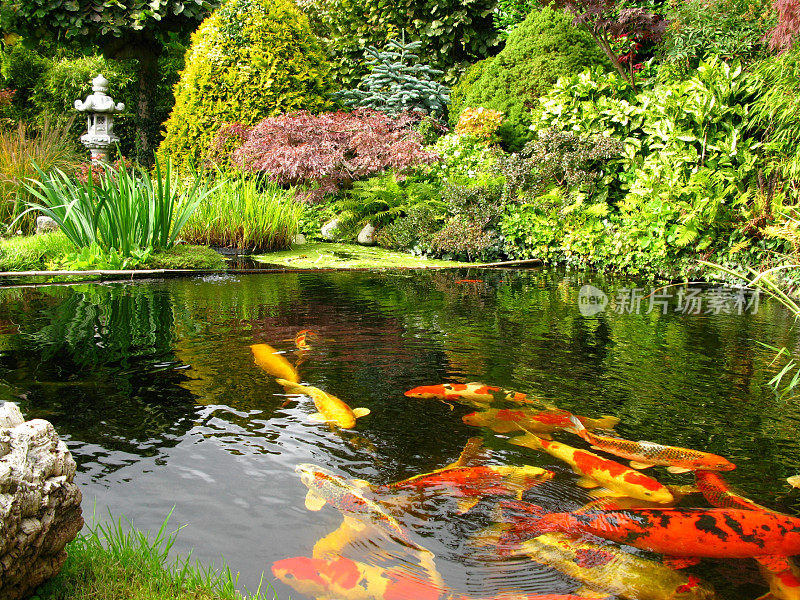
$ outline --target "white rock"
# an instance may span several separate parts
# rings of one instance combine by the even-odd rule
[[[338,227],[339,223],[339,218],[333,218],[322,226],[321,230],[321,234],[324,239],[330,241],[334,241],[336,238],[336,231]]]
[[[358,243],[362,245],[375,245],[375,235],[376,229],[371,223],[367,223],[364,227],[359,233],[357,239]]]
[[[51,423],[38,419],[25,422],[17,405],[7,402],[0,409],[0,434],[8,448],[8,453],[0,458],[0,574],[0,599],[15,600],[27,597],[43,582],[57,574],[66,559],[65,545],[75,537],[83,526],[80,491],[73,481],[76,465],[64,442],[60,440]]]
[[[307,241],[305,237],[302,233],[297,233],[292,239],[291,244],[292,246],[299,245],[303,245],[307,243]]]
[[[59,230],[59,227],[55,220],[50,217],[46,216],[39,216],[36,220],[36,235],[41,234]]]

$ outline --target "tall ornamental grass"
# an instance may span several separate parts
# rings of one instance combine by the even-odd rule
[[[168,161],[163,167],[157,160],[152,177],[144,168],[121,166],[117,168],[105,165],[100,175],[90,173],[85,182],[81,181],[59,169],[47,174],[38,168],[39,180],[31,180],[25,187],[35,200],[28,202],[28,212],[36,211],[54,219],[67,237],[78,247],[98,246],[107,251],[114,249],[124,256],[130,256],[134,251],[150,249],[160,250],[172,247],[190,216],[210,191],[199,178],[188,185],[182,185]]]
[[[35,132],[22,122],[14,128],[0,130],[0,233],[25,212],[31,197],[26,185],[30,179],[40,177],[34,165],[38,165],[41,172],[48,172],[55,168],[70,171],[75,170],[81,159],[81,155],[70,133],[71,121],[60,124],[48,119],[43,122]],[[13,224],[25,233],[30,233],[35,227],[35,213],[29,212]]]
[[[299,221],[305,207],[295,200],[292,190],[285,190],[267,181],[265,177],[242,177],[222,180],[211,194],[207,196],[190,218],[183,233],[184,238],[191,243],[269,251],[288,248],[299,229]]]

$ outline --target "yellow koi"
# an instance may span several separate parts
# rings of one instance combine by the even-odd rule
[[[277,350],[267,344],[255,344],[250,346],[254,356],[256,364],[269,374],[275,377],[294,383],[299,383],[300,377],[297,371],[286,358],[279,354]]]
[[[316,387],[303,385],[281,378],[275,380],[290,393],[300,393],[311,397],[316,407],[319,412],[311,414],[309,418],[316,421],[329,422],[346,429],[353,428],[356,423],[356,419],[370,414],[370,410],[366,408],[358,408],[352,409],[344,402],[335,396],[331,395]]]

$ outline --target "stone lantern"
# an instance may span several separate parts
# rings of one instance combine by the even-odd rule
[[[85,101],[76,100],[74,106],[78,111],[88,113],[88,132],[81,137],[81,141],[90,151],[92,163],[108,162],[109,148],[120,140],[113,132],[113,114],[123,112],[126,106],[122,103],[115,104],[112,98],[106,94],[108,87],[108,82],[102,75],[98,75],[92,82],[93,93],[87,97]]]

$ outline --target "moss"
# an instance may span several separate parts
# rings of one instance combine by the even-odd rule
[[[182,244],[170,249],[153,253],[147,261],[147,268],[160,269],[188,269],[219,270],[227,268],[225,259],[217,252],[206,246]]]
[[[0,271],[26,271],[43,270],[48,261],[76,251],[75,246],[59,231],[46,234],[11,238],[0,240]]]
[[[602,65],[610,67],[606,58],[587,32],[574,26],[572,14],[547,8],[543,8],[531,13],[522,24],[511,33],[504,50],[477,70],[480,74],[469,87],[459,108],[482,106],[503,112],[507,116],[498,133],[508,150],[520,150],[532,136],[528,128],[531,124],[530,110],[539,96],[543,94],[562,76],[567,76],[591,66]],[[476,72],[468,72],[465,76],[472,77]]]
[[[332,243],[311,243],[305,245],[297,246],[287,251],[276,252],[253,257],[259,262],[301,269],[342,268],[410,268],[467,266],[472,263],[427,259],[406,253],[391,251],[376,247],[369,247],[352,244]]]
[[[225,3],[210,16],[193,36],[185,68],[176,87],[175,106],[166,126],[166,136],[158,152],[164,157],[170,156],[180,166],[198,165],[208,155],[217,133],[224,123],[254,124],[267,117],[302,109],[314,112],[328,108],[331,104],[327,96],[333,89],[326,55],[319,41],[311,32],[307,17],[300,12],[291,0],[231,0]]]

